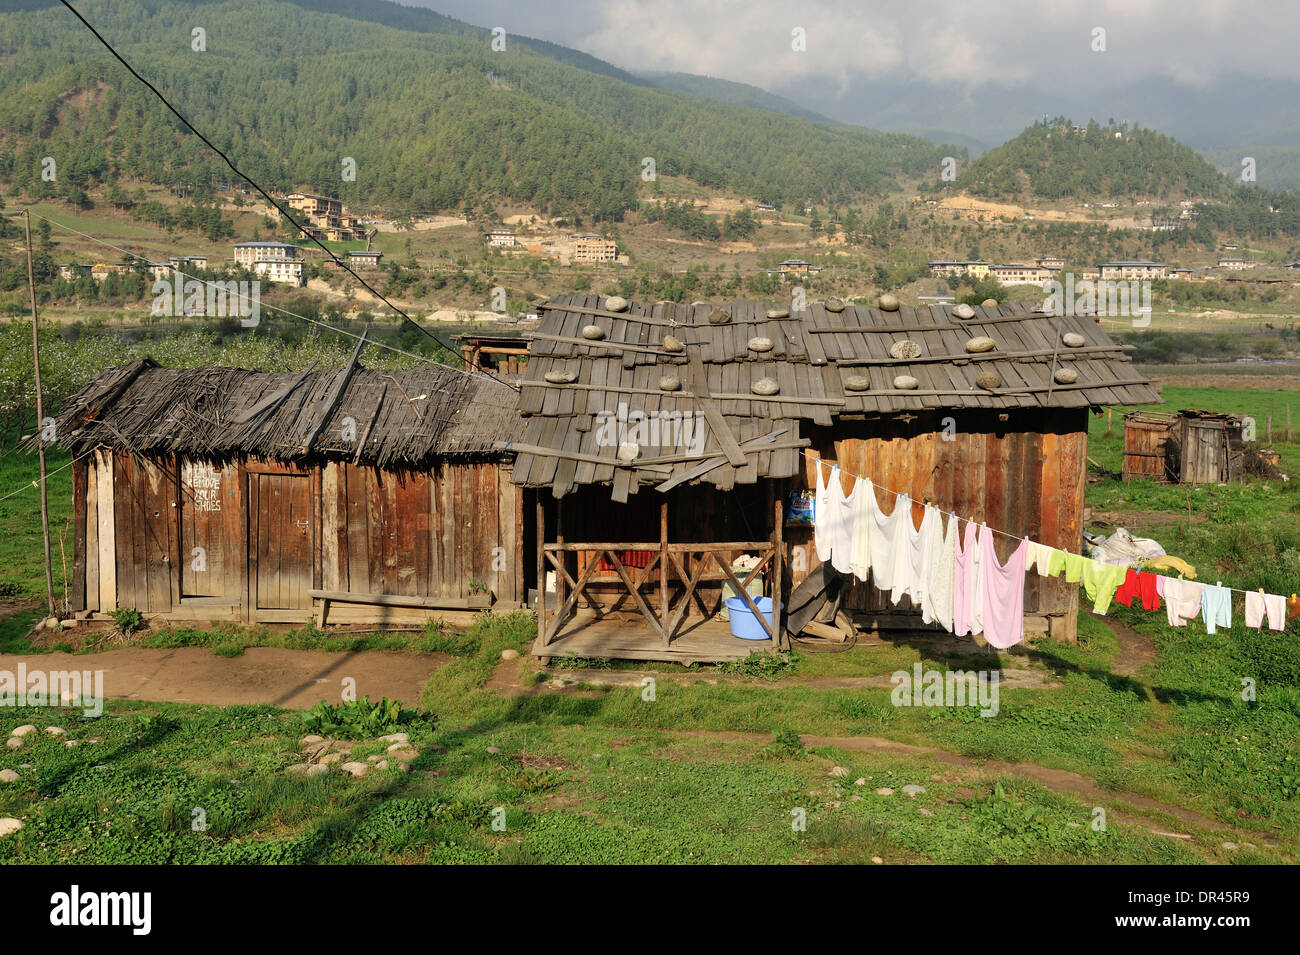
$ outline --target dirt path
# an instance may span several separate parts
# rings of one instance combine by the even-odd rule
[[[1157,656],[1154,642],[1150,637],[1140,633],[1127,625],[1115,619],[1111,619],[1106,622],[1118,639],[1120,651],[1110,668],[1114,674],[1125,676],[1134,676],[1143,666],[1155,662]]]
[[[1069,771],[1045,767],[1034,763],[976,759],[934,747],[913,745],[876,737],[826,737],[806,734],[799,737],[809,747],[827,746],[847,751],[868,752],[929,757],[942,764],[996,774],[1005,774],[1033,780],[1049,790],[1074,796],[1098,805],[1107,805],[1109,813],[1121,821],[1144,825],[1154,833],[1179,838],[1188,838],[1185,834],[1168,832],[1154,827],[1146,821],[1130,817],[1108,807],[1116,800],[1145,811],[1163,813],[1190,825],[1220,832],[1234,832],[1233,827],[1183,808],[1163,803],[1155,799],[1135,793],[1107,790],[1088,777]],[[1260,833],[1257,838],[1263,841],[1270,838]]]
[[[190,647],[165,650],[130,647],[91,654],[0,655],[0,669],[16,672],[21,662],[29,673],[36,670],[103,671],[103,693],[106,698],[221,705],[242,704],[269,704],[290,708],[308,708],[322,700],[339,703],[345,679],[353,680],[356,696],[387,697],[414,705],[428,676],[451,659],[450,655],[385,651],[341,652],[254,647],[233,658],[215,656],[208,648]]]
[[[1157,813],[1172,817],[1190,827],[1197,827],[1225,835],[1255,840],[1256,844],[1276,848],[1280,842],[1295,846],[1292,841],[1273,834],[1241,829],[1186,809],[1135,793],[1105,789],[1090,778],[1073,772],[1045,767],[1034,763],[979,759],[930,746],[914,745],[878,737],[826,737],[802,733],[800,739],[807,747],[829,747],[849,752],[862,752],[930,758],[939,763],[973,773],[1011,775],[1033,780],[1049,790],[1069,795],[1106,808],[1108,815],[1119,822],[1141,826],[1156,835],[1188,841],[1195,839],[1188,833],[1168,830],[1136,813]],[[683,735],[702,736],[734,743],[745,742],[764,744],[771,741],[767,734],[743,732],[687,731]],[[1117,802],[1136,811],[1128,812],[1115,807]]]
[[[556,668],[541,668],[541,682],[526,687],[521,682],[518,661],[504,661],[495,668],[487,687],[508,695],[535,695],[542,692],[565,692],[580,684],[591,687],[608,686],[641,687],[645,678],[685,685],[700,683],[715,685],[722,683],[742,683],[750,688],[777,689],[797,687],[821,690],[887,688],[896,685],[890,674],[861,677],[830,676],[766,681],[740,675],[713,673],[679,673],[633,670],[564,670]],[[1046,672],[1038,669],[1001,668],[1002,689],[1032,688],[1041,689],[1059,688],[1062,684],[1051,680]]]
[[[1106,808],[1110,817],[1120,822],[1143,827],[1160,836],[1188,841],[1195,837],[1185,832],[1172,831],[1142,816],[1160,814],[1192,827],[1228,835],[1247,836],[1262,845],[1276,846],[1279,840],[1275,835],[1239,829],[1190,810],[1135,793],[1107,790],[1085,775],[1026,762],[979,759],[931,746],[908,744],[877,736],[826,737],[803,733],[800,738],[808,747],[830,747],[846,751],[925,757],[971,774],[1004,774],[1032,780],[1046,788]],[[644,676],[676,683],[704,682],[711,684],[745,681],[749,686],[776,687],[802,686],[823,689],[889,686],[889,677],[824,677],[807,680],[753,681],[725,674],[695,675],[623,670],[542,670],[542,680],[528,686],[522,685],[520,659],[500,662],[487,686],[497,692],[512,696],[535,695],[543,693],[584,694],[577,684],[587,687],[610,686],[639,687]],[[1156,657],[1151,639],[1110,620],[1120,638],[1121,650],[1113,668],[1115,673],[1130,676]],[[771,740],[767,734],[684,729],[655,731],[717,739],[725,742],[764,745]],[[1007,688],[1017,685],[1048,687],[1057,685],[1044,681],[1039,670],[1004,670]]]

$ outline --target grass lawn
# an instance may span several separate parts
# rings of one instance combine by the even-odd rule
[[[207,707],[117,701],[96,721],[61,710],[9,710],[0,726],[3,735],[20,723],[62,726],[80,746],[37,732],[22,749],[0,751],[0,768],[17,770],[19,782],[0,785],[0,814],[24,819],[27,828],[0,842],[0,861],[57,862],[814,862],[1277,862],[1300,860],[1300,620],[1281,633],[1247,630],[1240,621],[1210,637],[1199,622],[1172,629],[1163,614],[1117,607],[1105,618],[1081,612],[1079,645],[1043,640],[1014,652],[942,651],[922,640],[828,654],[800,653],[780,668],[636,666],[661,675],[651,702],[637,685],[548,689],[526,655],[517,693],[488,687],[504,649],[527,650],[535,626],[529,614],[484,615],[469,632],[374,635],[354,648],[409,646],[455,654],[424,686],[420,714],[401,728],[420,752],[407,773],[374,770],[361,780],[336,771],[309,778],[285,773],[302,759],[303,715],[267,707]],[[1294,481],[1188,489],[1099,477],[1086,492],[1095,514],[1151,537],[1196,566],[1200,578],[1290,594],[1300,581],[1300,447],[1278,446]],[[1041,673],[1051,686],[1003,689],[996,718],[962,707],[896,708],[887,685],[828,689],[808,682],[823,677],[877,677],[916,663],[939,668],[1011,669]],[[32,490],[0,502],[0,578],[30,597],[41,594],[40,535]],[[345,647],[309,628],[289,632],[173,629],[144,636],[157,646],[200,644],[228,654],[250,645]],[[1166,406],[1277,415],[1287,396],[1248,389],[1211,389],[1165,384]],[[935,748],[923,755],[823,743],[807,750],[795,734],[876,739]],[[1118,468],[1121,436],[1105,436],[1105,418],[1093,419],[1090,455],[1106,468]],[[0,456],[0,495],[31,479],[34,458]],[[1134,632],[1151,645],[1151,661],[1122,672],[1122,636]],[[0,620],[0,650],[26,650],[27,615]],[[53,479],[51,501],[56,523],[66,518],[70,483],[66,470]],[[354,743],[361,758],[384,749],[372,739]],[[1104,830],[1091,825],[1100,806],[1109,816]],[[1099,792],[1058,782],[1082,777]],[[199,808],[207,828],[192,828]]]

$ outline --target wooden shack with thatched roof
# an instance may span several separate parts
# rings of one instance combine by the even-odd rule
[[[73,454],[74,535],[71,601],[73,609],[106,612],[129,607],[173,619],[380,624],[421,623],[432,613],[524,604],[522,490],[510,480],[510,459],[494,446],[519,435],[513,387],[487,376],[443,369],[373,370],[360,367],[355,354],[347,369],[269,374],[232,368],[171,369],[144,358],[101,374],[70,402],[56,422],[56,440]]]
[[[541,589],[536,655],[721,661],[788,646],[781,610],[793,587],[817,567],[809,526],[786,521],[786,501],[816,485],[816,468],[838,463],[846,492],[858,475],[911,498],[918,519],[924,502],[997,529],[1076,553],[1080,550],[1089,409],[1156,402],[1158,395],[1090,316],[1046,315],[1034,305],[908,307],[885,295],[875,308],[832,300],[797,310],[750,302],[717,305],[642,304],[578,294],[544,306],[519,396],[524,435],[507,447],[516,454],[512,480],[538,492],[534,506],[536,579],[555,582]],[[1026,629],[1074,639],[1077,586],[1030,574],[1025,601]],[[744,598],[768,639],[739,640],[714,616],[724,595],[751,589],[759,581],[776,602],[772,622],[763,621],[752,597]],[[890,604],[874,586],[854,581],[846,604],[864,627],[920,626],[920,617]],[[1015,541],[998,539],[998,559],[1007,559]],[[732,562],[744,554],[751,566],[737,574]],[[877,493],[886,513],[894,504]]]

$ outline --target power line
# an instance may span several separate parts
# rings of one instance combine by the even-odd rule
[[[66,0],[60,1],[75,16],[128,71],[133,77],[149,89],[185,127],[221,158],[232,171],[255,189],[295,227],[317,245],[341,268],[353,277],[365,288],[412,326],[463,361],[468,366],[468,362],[451,347],[392,303],[339,258],[322,242],[306,229],[262,187],[236,167],[231,159],[198,130],[193,124],[170,103],[157,88],[137,72],[107,40]],[[518,387],[497,377],[488,371],[477,370],[518,392]]]

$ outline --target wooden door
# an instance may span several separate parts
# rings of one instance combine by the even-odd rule
[[[216,597],[235,596],[236,588],[229,585],[239,578],[234,575],[233,558],[239,554],[237,475],[234,466],[214,467],[206,463],[185,461],[180,465],[181,557],[181,597]]]
[[[305,475],[255,473],[249,475],[254,507],[252,518],[254,525],[256,609],[310,609],[311,601],[308,591],[312,585],[312,557],[314,550],[315,519],[309,477]]]

